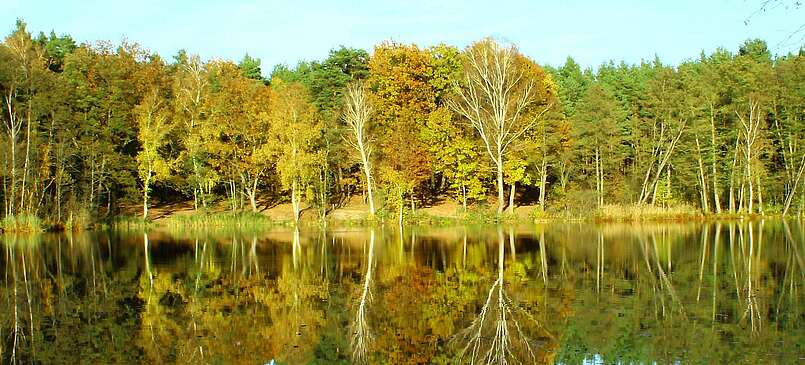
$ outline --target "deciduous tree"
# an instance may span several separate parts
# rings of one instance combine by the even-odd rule
[[[514,46],[502,45],[491,39],[484,39],[468,47],[464,54],[464,78],[457,92],[458,96],[450,103],[452,109],[469,120],[480,136],[497,173],[498,207],[498,214],[502,213],[504,208],[504,180],[503,165],[511,144],[521,138],[551,106],[548,100],[551,93],[547,77],[540,67],[520,54]],[[532,108],[539,110],[530,118],[526,117]]]

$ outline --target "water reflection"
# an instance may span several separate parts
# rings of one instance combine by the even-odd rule
[[[273,359],[282,364],[415,363],[691,363],[795,363],[805,356],[803,285],[805,281],[805,227],[802,221],[759,221],[700,224],[593,225],[559,224],[514,227],[398,228],[305,230],[279,229],[269,232],[95,232],[58,235],[2,236],[3,283],[0,287],[0,361],[7,363],[143,362],[152,363],[265,363]]]
[[[372,298],[370,287],[372,280],[374,261],[375,232],[373,228],[369,234],[369,242],[368,249],[366,253],[366,272],[363,278],[361,293],[358,300],[356,313],[351,325],[352,336],[351,338],[352,358],[355,363],[367,363],[369,356],[369,350],[372,341],[372,337],[367,319],[367,305],[371,302]]]
[[[472,364],[487,364],[532,363],[536,361],[536,356],[529,339],[520,324],[520,320],[531,321],[543,331],[545,335],[554,340],[553,336],[544,329],[536,318],[525,310],[506,293],[504,277],[505,246],[503,228],[498,226],[497,231],[498,241],[497,276],[489,289],[480,311],[473,321],[471,325],[457,334],[457,340],[461,347],[457,357],[460,362],[467,361]],[[512,261],[516,262],[515,236],[510,228],[509,235],[509,242]]]

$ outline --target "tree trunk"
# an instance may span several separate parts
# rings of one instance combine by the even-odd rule
[[[764,215],[763,205],[762,190],[762,186],[760,183],[760,177],[758,176],[756,177],[757,181],[757,187],[758,205],[758,209],[759,214]]]
[[[643,204],[643,199],[648,193],[649,186],[648,186],[653,169],[654,161],[654,156],[652,153],[652,158],[644,176],[643,182],[641,186],[641,190],[639,198],[639,203]]]
[[[369,213],[371,217],[374,217],[376,211],[375,210],[373,191],[370,163],[368,157],[364,148],[361,148],[361,156],[363,164],[364,170],[365,183],[368,197]]]
[[[403,195],[401,191],[399,191],[398,194],[398,223],[401,230],[402,232],[403,222],[403,213],[404,199]]]
[[[64,171],[63,162],[60,162],[60,166],[59,166],[57,175],[56,196],[56,203],[57,217],[57,221],[61,223],[62,221],[61,216],[62,210],[61,206],[62,188],[63,175]]]
[[[504,186],[503,173],[502,158],[501,154],[498,154],[498,158],[496,162],[497,174],[497,184],[498,202],[498,206],[497,213],[499,217],[503,213],[505,201],[504,196]]]
[[[293,211],[294,224],[298,224],[300,216],[300,212],[301,198],[297,192],[298,186],[296,181],[293,181],[292,186],[292,194],[291,198]]]
[[[323,226],[326,226],[326,222],[329,199],[328,200],[329,176],[323,169],[319,171],[320,181],[319,197],[320,203],[320,214]]]
[[[9,192],[8,188],[7,179],[2,178],[2,183],[3,193],[4,212],[6,216],[10,216],[9,205]],[[9,157],[5,156],[4,161],[4,166],[3,171],[5,174],[8,169],[8,158]]]
[[[736,111],[737,116],[740,121],[745,141],[744,145],[745,149],[745,163],[746,181],[748,184],[748,214],[754,214],[754,178],[752,169],[753,155],[753,150],[758,134],[758,130],[760,126],[759,103],[756,99],[750,99],[749,104],[749,111],[748,122],[743,118],[741,114]]]
[[[515,196],[516,182],[512,182],[510,188],[509,205],[508,209],[510,214],[514,214],[514,200]]]
[[[250,190],[249,195],[248,193],[249,197],[250,204],[253,213],[257,213],[258,211],[256,201],[256,193],[254,190]]]
[[[729,209],[731,213],[736,213],[735,188],[735,171],[737,164],[739,148],[740,134],[736,138],[733,161],[732,166],[730,173],[729,199]]]
[[[17,181],[16,172],[16,135],[13,135],[11,139],[11,181],[10,204],[10,209],[9,211],[12,216],[15,213],[16,197],[16,179]]]
[[[252,210],[253,214],[258,212],[257,206],[256,199],[257,186],[259,182],[259,178],[255,178],[253,179],[251,188],[247,190],[247,192]]]
[[[207,196],[211,195],[212,184],[208,182],[206,185],[206,192],[202,186],[202,193],[201,198],[202,206],[205,210],[207,207]]]
[[[539,198],[540,200],[540,211],[544,212],[545,208],[545,201],[547,186],[547,163],[543,155],[542,167],[541,171],[540,192]]]
[[[698,136],[696,136],[695,140],[697,148],[697,156],[699,172],[701,187],[701,199],[702,209],[705,213],[709,213],[709,209],[707,195],[708,189],[704,169],[699,141]]]
[[[466,186],[464,185],[461,186],[462,196],[462,206],[465,212],[467,209],[467,199]]]
[[[659,155],[662,158],[658,164],[656,173],[652,181],[651,186],[653,186],[652,199],[652,203],[653,205],[656,197],[656,189],[663,170],[666,166],[672,155],[676,145],[681,137],[685,129],[683,125],[676,137],[671,142],[667,150]],[[647,196],[642,199],[643,204],[647,200]]]
[[[9,215],[14,215],[16,203],[16,184],[17,180],[16,161],[16,148],[17,134],[20,128],[17,122],[18,121],[14,112],[12,93],[5,95],[7,110],[9,119],[8,132],[10,141],[11,163],[11,186],[9,204],[7,208]]]
[[[597,204],[599,208],[603,206],[603,172],[601,167],[600,154],[599,147],[595,147],[595,158],[596,178],[597,182],[596,186],[597,190]]]
[[[748,214],[754,214],[754,198],[753,179],[751,167],[751,158],[748,158],[746,163],[747,175],[746,179],[748,183]],[[751,157],[751,153],[749,153],[747,157]]]
[[[797,175],[790,192],[787,197],[785,203],[784,209],[781,215],[785,216],[789,209],[794,196],[798,189],[798,185],[802,175],[803,171],[805,168],[805,153],[803,155]]]
[[[29,169],[30,155],[30,145],[31,123],[31,114],[30,105],[31,101],[29,100],[28,110],[27,114],[26,133],[26,146],[25,153],[24,170],[22,184],[20,192],[20,206],[19,211],[22,212],[24,211],[27,212],[27,208],[24,206],[25,202],[26,186],[28,178],[30,167]]]
[[[714,206],[716,213],[721,213],[721,204],[719,196],[718,185],[717,157],[717,145],[715,129],[715,118],[713,109],[711,106],[711,142],[712,148],[711,153],[712,163],[711,161],[712,173],[712,182],[714,202]]]
[[[151,172],[149,171],[144,181],[143,196],[143,220],[147,219],[148,215],[148,207],[150,176]]]

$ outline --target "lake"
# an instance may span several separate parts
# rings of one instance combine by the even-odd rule
[[[623,224],[555,223],[511,226],[423,227],[367,227],[316,229],[271,228],[260,231],[230,230],[120,230],[26,236],[2,235],[3,286],[0,301],[0,357],[3,363],[133,363],[290,364],[454,364],[458,363],[659,364],[792,364],[805,362],[805,226],[802,221],[760,220],[704,223]]]

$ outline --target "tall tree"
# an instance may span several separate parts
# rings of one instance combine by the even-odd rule
[[[645,170],[639,201],[640,203],[655,202],[660,178],[666,170],[677,147],[681,138],[688,127],[688,122],[691,117],[691,111],[685,108],[684,98],[687,93],[678,74],[671,68],[657,64],[656,69],[656,74],[648,83],[646,93],[646,111],[641,123],[635,131],[644,146],[648,147],[650,154]]]
[[[204,208],[207,204],[205,189],[207,183],[209,171],[206,160],[205,150],[202,143],[202,135],[206,120],[204,110],[205,101],[209,94],[210,85],[208,71],[197,55],[193,57],[180,59],[173,77],[174,109],[177,126],[181,126],[184,137],[182,141],[184,146],[183,153],[180,158],[182,166],[188,176],[187,182],[192,191],[195,209],[199,209],[199,202]]]
[[[33,210],[37,195],[41,192],[41,182],[35,174],[37,162],[34,149],[38,143],[39,111],[37,92],[39,88],[45,87],[47,75],[46,54],[44,48],[33,40],[23,21],[18,20],[15,29],[3,42],[0,58],[4,64],[0,70],[0,84],[3,94],[3,118],[9,144],[10,164],[10,193],[6,203],[6,214],[35,214]]]
[[[273,94],[269,113],[271,117],[271,132],[276,140],[274,144],[278,150],[277,170],[284,189],[291,190],[291,200],[295,222],[299,221],[301,210],[301,198],[316,179],[319,166],[323,163],[321,156],[316,150],[322,137],[323,125],[306,89],[300,83],[286,83],[279,80],[272,82]]]
[[[763,149],[767,130],[766,117],[771,104],[770,99],[771,95],[768,90],[772,84],[771,63],[770,57],[764,43],[755,40],[746,42],[741,48],[740,56],[734,58],[731,64],[732,81],[731,85],[733,92],[729,109],[738,120],[738,134],[736,148],[736,154],[740,150],[741,159],[743,163],[742,172],[739,177],[741,189],[739,200],[739,210],[744,210],[750,214],[754,213],[756,198],[763,199],[760,191],[761,185],[758,180],[760,172],[763,170],[762,161],[758,160]]]
[[[380,155],[378,161],[378,170],[381,182],[394,193],[389,196],[395,200],[402,220],[402,207],[404,195],[410,195],[412,207],[414,203],[413,194],[415,189],[431,176],[431,163],[427,149],[421,137],[421,132],[425,127],[429,113],[435,109],[435,100],[436,92],[429,82],[429,73],[431,69],[430,54],[414,45],[404,45],[393,43],[383,43],[375,48],[375,52],[369,61],[369,76],[367,83],[371,91],[376,112],[374,118],[378,127],[378,142]]]
[[[510,146],[535,125],[536,119],[541,117],[551,107],[548,103],[552,87],[547,83],[546,75],[541,68],[520,54],[514,46],[504,46],[491,39],[484,39],[468,47],[464,54],[464,79],[457,92],[458,96],[450,104],[452,109],[469,120],[480,136],[497,173],[498,206],[498,214],[502,213],[505,205],[504,196],[504,162]],[[537,108],[532,118],[526,118],[530,108]]]
[[[597,205],[601,207],[604,203],[605,176],[612,167],[617,166],[618,156],[617,147],[620,143],[620,135],[616,121],[620,120],[621,112],[613,95],[598,82],[594,82],[587,90],[578,105],[574,120],[574,133],[580,147],[579,152],[586,164],[593,163],[595,172],[595,183],[597,195]]]
[[[242,76],[236,66],[228,62],[219,62],[211,66],[213,75],[212,92],[207,100],[208,126],[209,130],[205,131],[204,143],[210,154],[210,163],[217,173],[224,181],[230,200],[230,209],[235,210],[242,208],[241,196],[248,196],[252,211],[257,211],[257,192],[270,169],[274,166],[275,160],[270,157],[268,107],[270,103],[270,89],[261,82]]]
[[[587,88],[594,78],[590,69],[583,71],[573,58],[568,57],[564,65],[558,69],[552,71],[559,90],[557,97],[558,101],[561,106],[561,117],[551,116],[551,119],[555,119],[555,153],[556,157],[555,168],[561,191],[564,192],[575,168],[579,168],[574,162],[574,141],[572,137],[572,123],[577,109],[577,105],[584,96]]]
[[[787,214],[796,195],[799,194],[801,202],[804,194],[799,192],[802,181],[802,175],[805,170],[805,57],[792,55],[779,60],[775,66],[776,85],[775,90],[778,94],[775,98],[774,119],[774,130],[780,145],[780,153],[782,157],[786,184],[785,189],[786,193],[783,215]]]
[[[143,198],[143,219],[148,219],[149,196],[152,185],[156,182],[167,179],[171,172],[170,162],[164,152],[164,148],[168,141],[168,136],[171,131],[171,125],[167,113],[163,95],[160,95],[159,90],[155,89],[150,95],[145,98],[141,104],[137,106],[136,115],[139,131],[137,136],[142,149],[136,155],[139,175],[142,182]]]
[[[696,143],[700,136],[708,136],[703,139],[710,141],[706,147],[697,148],[697,157],[709,162],[709,174],[700,177],[701,184],[705,185],[708,180],[711,188],[713,210],[717,213],[721,213],[722,209],[721,194],[721,186],[723,171],[718,167],[725,161],[721,155],[721,151],[728,148],[725,144],[729,138],[728,134],[729,130],[724,126],[725,117],[724,108],[725,99],[728,92],[724,87],[726,75],[726,67],[732,57],[726,50],[720,49],[708,56],[702,55],[699,60],[681,65],[679,71],[686,79],[688,93],[693,99],[694,107],[698,109],[698,128],[693,132]],[[699,153],[700,149],[710,152],[703,158]],[[702,201],[708,201],[705,196]]]
[[[344,140],[357,152],[364,175],[368,198],[369,213],[370,217],[374,217],[375,213],[374,191],[372,169],[372,155],[374,148],[374,143],[369,131],[370,123],[370,119],[372,115],[373,109],[366,91],[361,84],[351,84],[347,88],[343,119],[348,127],[348,133],[344,136]]]

